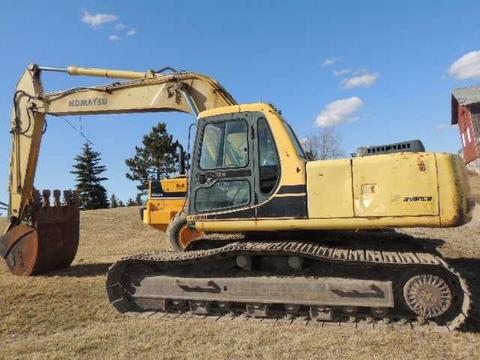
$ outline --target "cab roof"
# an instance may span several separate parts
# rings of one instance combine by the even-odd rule
[[[248,104],[244,104],[220,107],[203,111],[199,113],[199,119],[201,119],[213,116],[243,112],[250,112],[259,111],[263,112],[272,111],[276,111],[272,105],[265,103],[252,103]]]

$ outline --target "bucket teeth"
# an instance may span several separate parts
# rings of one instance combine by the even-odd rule
[[[64,193],[64,198],[65,204],[70,206],[79,207],[80,203],[79,192],[77,191],[65,190]]]
[[[62,196],[62,191],[56,189],[52,191],[48,190],[42,190],[41,192],[38,190],[34,190],[32,194],[32,200],[31,205],[32,209],[37,210],[41,208],[78,208],[80,204],[80,200],[78,191],[66,190],[63,191],[63,199]],[[53,198],[51,201],[51,196],[53,193]]]
[[[64,198],[65,204],[71,206],[73,203],[73,198],[72,191],[70,190],[65,190],[64,193]]]
[[[39,190],[34,190],[32,197],[32,202],[33,208],[37,209],[41,207],[42,207],[42,197]]]
[[[61,191],[59,190],[54,190],[53,192],[54,202],[54,206],[56,207],[60,207],[61,205]]]
[[[73,205],[77,206],[75,207],[80,207],[80,196],[79,191],[73,191]]]
[[[51,191],[49,190],[44,190],[42,191],[43,203],[43,207],[50,207],[50,199]]]

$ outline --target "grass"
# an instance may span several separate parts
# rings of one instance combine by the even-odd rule
[[[138,218],[138,209],[132,208],[81,212],[81,242],[78,254],[71,268],[46,276],[23,278],[11,276],[2,261],[0,265],[0,359],[86,358],[127,359],[134,357],[180,359],[247,359],[289,359],[312,358],[381,359],[386,358],[419,359],[471,359],[480,357],[480,332],[479,315],[475,312],[465,331],[453,333],[439,333],[428,331],[413,331],[405,329],[379,329],[366,331],[335,327],[314,328],[297,325],[271,325],[255,321],[223,322],[192,320],[152,320],[120,316],[107,301],[104,288],[105,273],[110,263],[124,255],[168,247],[164,234],[142,224]],[[467,277],[474,291],[475,311],[480,307],[480,209],[476,209],[474,220],[468,225],[454,229],[411,229],[407,231],[417,236],[433,238],[440,251]],[[4,225],[4,219],[0,219],[0,228]]]

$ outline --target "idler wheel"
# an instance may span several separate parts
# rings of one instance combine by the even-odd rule
[[[436,275],[430,274],[422,274],[413,277],[406,282],[403,290],[406,303],[410,309],[416,314],[426,319],[430,319],[438,317],[442,315],[448,311],[452,303],[452,292],[445,280]]]

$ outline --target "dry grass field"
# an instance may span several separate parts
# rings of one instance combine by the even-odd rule
[[[480,358],[480,328],[478,311],[480,300],[480,208],[476,209],[474,221],[464,227],[455,229],[412,229],[407,231],[415,236],[433,238],[440,251],[469,281],[473,291],[475,309],[471,320],[461,332],[439,333],[428,330],[390,329],[363,330],[333,327],[322,328],[297,325],[274,325],[251,320],[239,322],[166,319],[158,320],[123,317],[108,304],[104,288],[105,273],[109,265],[121,256],[168,247],[164,235],[143,225],[139,220],[137,207],[83,212],[81,216],[81,242],[78,254],[71,268],[45,276],[30,278],[11,277],[2,261],[0,267],[0,359],[91,358],[122,359],[126,358],[211,359],[304,359],[318,358],[375,359],[389,358],[408,359],[466,359]],[[480,180],[475,176],[473,188],[480,194]],[[4,225],[4,219],[0,219],[0,227]]]

